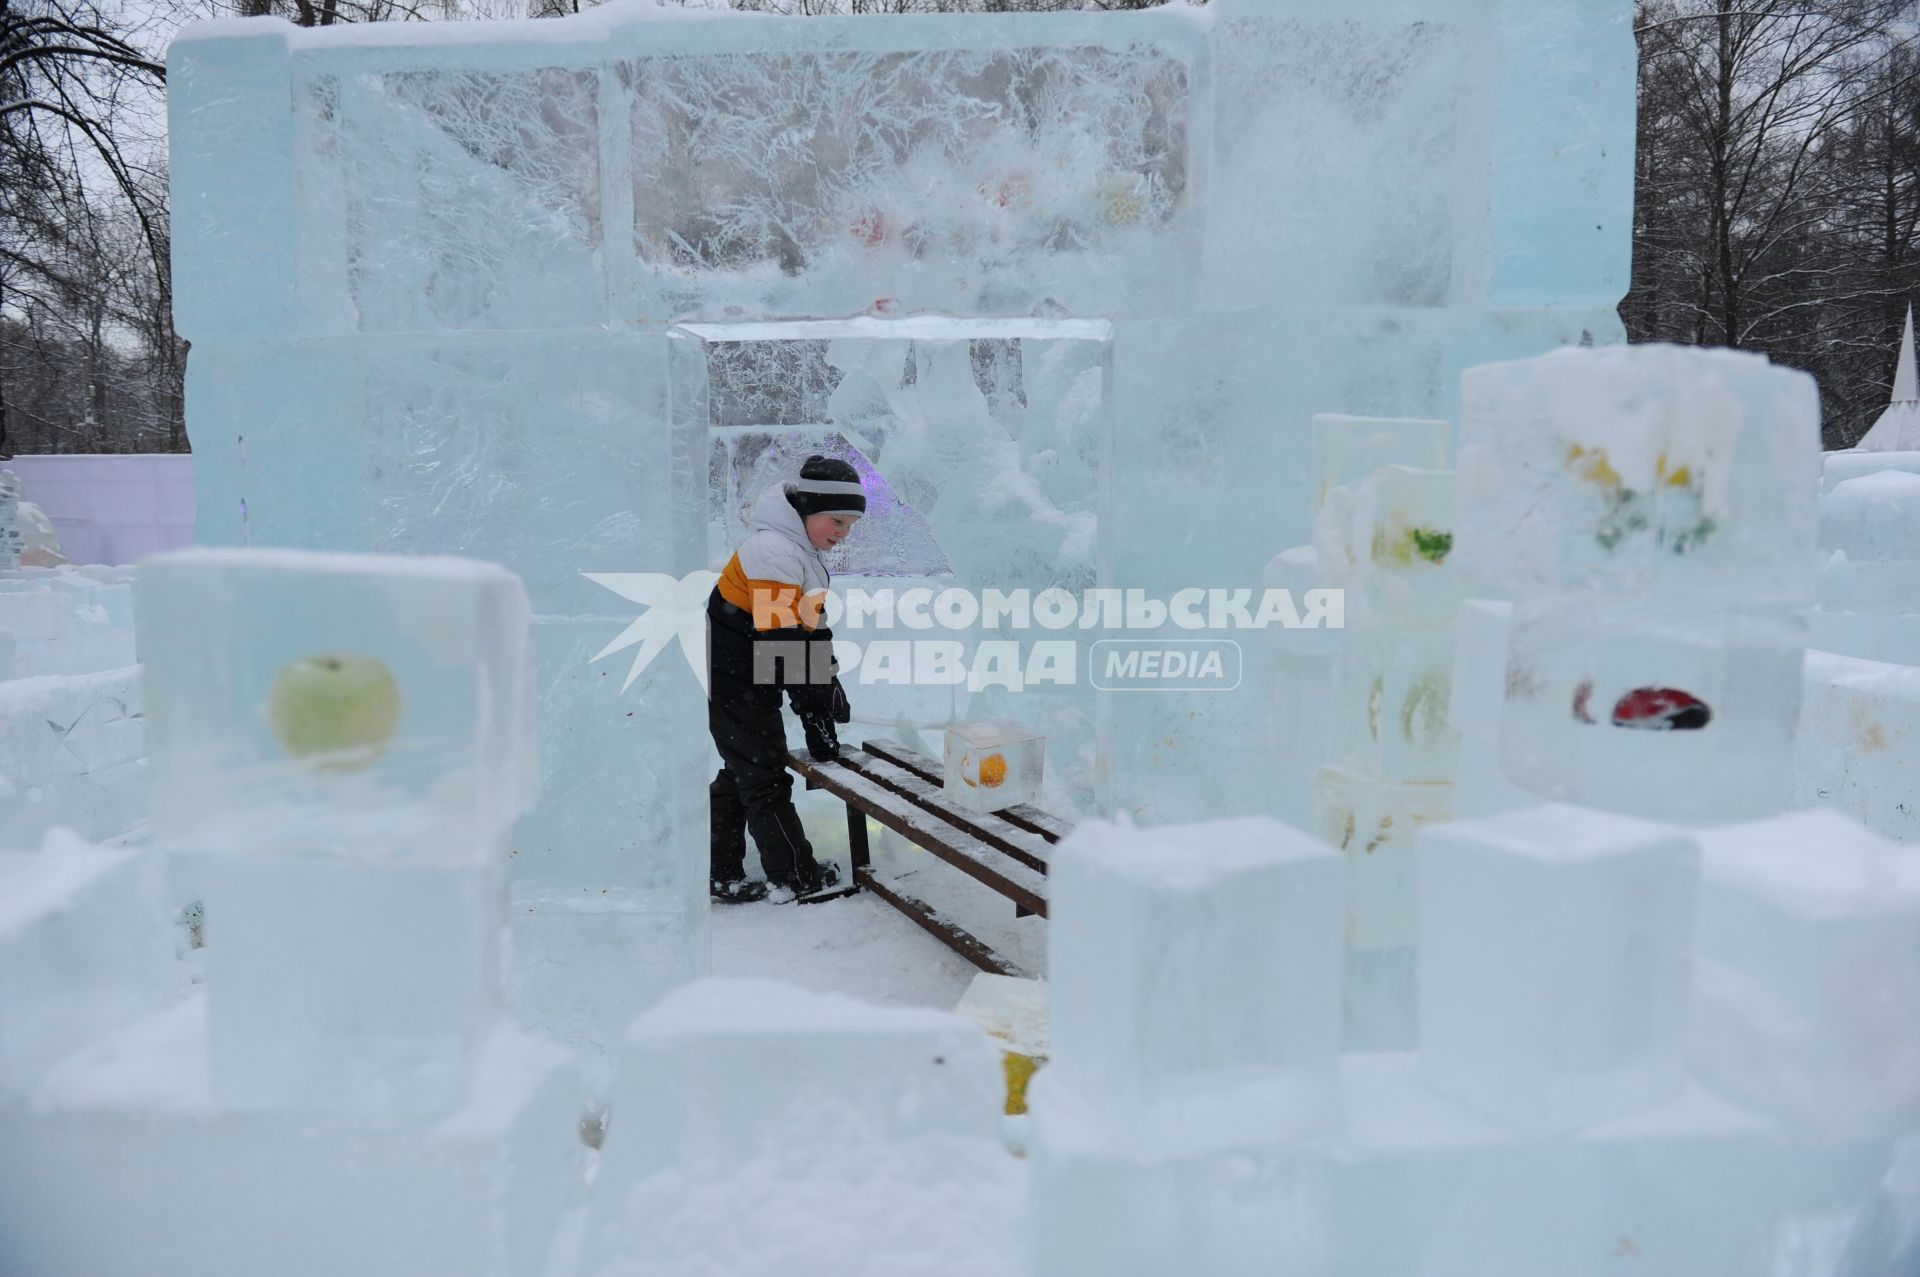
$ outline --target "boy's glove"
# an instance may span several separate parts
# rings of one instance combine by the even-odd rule
[[[846,725],[851,722],[851,708],[841,682],[836,676],[832,681],[830,692],[830,712],[833,722]]]
[[[839,756],[840,748],[832,717],[813,710],[803,710],[798,713],[803,730],[808,751],[812,758],[820,762],[833,761]]]

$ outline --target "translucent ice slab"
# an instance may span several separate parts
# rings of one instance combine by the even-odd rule
[[[1543,1132],[1575,1130],[1668,1098],[1680,1091],[1699,852],[1682,834],[1662,826],[1570,807],[1545,806],[1483,820],[1428,827],[1419,834],[1421,1061],[1428,1078],[1474,1107],[1517,1128]]]
[[[399,863],[480,864],[495,858],[501,831],[532,802],[535,784],[527,658],[527,603],[517,579],[501,568],[469,561],[320,555],[297,552],[194,550],[152,560],[143,568],[138,595],[156,836],[188,850],[246,855],[328,853]]]

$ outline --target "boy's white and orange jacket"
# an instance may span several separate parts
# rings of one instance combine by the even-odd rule
[[[785,484],[775,484],[756,501],[751,516],[751,532],[726,565],[715,588],[718,597],[749,615],[754,632],[799,628],[812,631],[822,626],[821,612],[830,577],[821,554],[809,543],[801,516],[788,499]]]

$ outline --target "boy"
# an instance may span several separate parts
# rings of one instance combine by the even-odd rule
[[[783,687],[803,727],[808,751],[818,761],[831,761],[839,752],[835,723],[849,723],[851,712],[831,659],[831,634],[819,615],[829,577],[821,554],[844,540],[867,506],[856,470],[846,462],[814,454],[803,465],[798,479],[771,487],[753,506],[752,531],[729,561],[708,601],[709,727],[724,764],[710,787],[710,895],[716,902],[739,903],[768,898],[771,889],[783,900],[828,889],[840,880],[836,864],[816,862],[792,800],[781,700]],[[745,879],[745,835],[750,828],[768,881]],[[808,660],[784,659],[803,651]]]

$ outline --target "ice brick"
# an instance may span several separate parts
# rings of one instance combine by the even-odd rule
[[[946,730],[944,750],[945,795],[965,807],[980,811],[996,811],[1032,801],[1038,796],[1044,772],[1045,738],[1019,722],[1008,720],[985,720],[951,726]]]
[[[1549,1132],[1576,1130],[1672,1097],[1681,1087],[1690,952],[1698,872],[1698,851],[1686,838],[1665,826],[1554,804],[1482,820],[1429,827],[1419,833],[1421,1060],[1429,1079],[1478,1109],[1520,1129]]]
[[[1567,349],[1529,360],[1469,368],[1463,378],[1456,554],[1469,593],[1512,598],[1544,588],[1674,592],[1697,602],[1711,597],[1746,603],[1805,604],[1813,595],[1811,556],[1818,521],[1819,409],[1813,378],[1747,353],[1655,345],[1613,349]]]
[[[161,1007],[172,987],[173,954],[160,856],[148,851],[93,847],[69,831],[55,829],[39,850],[0,856],[0,1090],[29,1090],[51,1064]]]
[[[966,1160],[998,1145],[1004,1083],[998,1055],[980,1029],[950,1014],[920,1009],[872,1007],[841,995],[819,994],[767,981],[705,980],[684,986],[633,1023],[626,1040],[613,1089],[583,1271],[597,1273],[617,1260],[647,1264],[649,1272],[694,1271],[738,1247],[729,1238],[688,1234],[663,1208],[685,1209],[694,1190],[758,1196],[756,1185],[803,1184],[817,1166],[836,1176],[867,1158],[896,1166],[914,1162],[923,1177],[945,1176],[931,1150]],[[799,1226],[772,1200],[765,1224],[729,1211],[730,1225],[761,1239],[762,1248],[785,1244],[768,1236],[769,1225]]]
[[[1459,739],[1448,718],[1455,657],[1455,634],[1447,627],[1418,628],[1382,625],[1349,628],[1340,666],[1348,762],[1361,770],[1391,782],[1442,781],[1453,779]]]
[[[1920,842],[1920,671],[1908,666],[1813,651],[1806,658],[1803,708],[1795,755],[1794,807],[1831,806],[1879,833],[1904,843]]]
[[[1342,1000],[1342,1045],[1347,1050],[1408,1050],[1418,1041],[1418,1004],[1415,983],[1418,900],[1415,833],[1420,827],[1450,818],[1454,800],[1453,786],[1443,782],[1394,782],[1350,767],[1328,766],[1316,773],[1315,826],[1319,836],[1344,854],[1346,897],[1344,933],[1346,950]]]
[[[1454,473],[1387,465],[1354,485],[1348,515],[1350,530],[1344,539],[1351,560],[1346,609],[1348,617],[1357,622],[1396,626],[1450,623],[1457,600],[1455,574],[1449,565],[1454,535]]]
[[[1920,1030],[1911,1009],[1920,1003],[1920,855],[1883,839],[1836,812],[1818,809],[1700,834],[1703,855],[1692,1058],[1699,1077],[1732,1099],[1814,1131],[1852,1133],[1911,1128],[1920,1121]]]
[[[375,1113],[308,1117],[292,1128],[283,1112],[227,1110],[213,1099],[208,1082],[206,1001],[198,994],[61,1065],[27,1106],[0,1106],[0,1272],[142,1277],[157,1273],[271,1273],[284,1277],[409,1277],[457,1273],[464,1277],[541,1277],[562,1212],[584,1196],[581,1084],[563,1050],[507,1029],[489,1035],[476,1060],[471,1091],[456,1112],[430,1120]]]
[[[1357,484],[1384,466],[1402,466],[1444,471],[1452,460],[1453,426],[1447,421],[1429,419],[1371,417],[1324,413],[1313,416],[1310,466],[1313,477],[1312,511],[1317,513],[1333,489]]]
[[[196,875],[204,891],[208,959],[210,1056],[213,1094],[225,1107],[449,1112],[465,1093],[471,1059],[503,1009],[500,944],[504,923],[504,866],[477,868],[426,863],[374,864],[349,856],[205,855]]]
[[[1355,768],[1332,766],[1318,772],[1316,827],[1320,837],[1343,854],[1347,865],[1346,942],[1355,949],[1386,949],[1412,945],[1417,937],[1416,917],[1415,830],[1450,817],[1451,785],[1435,782],[1394,782]]]
[[[1220,1083],[1281,1076],[1308,1091],[1327,1082],[1338,1038],[1343,870],[1337,854],[1318,840],[1273,820],[1254,818],[1145,831],[1090,821],[1057,846],[1050,864],[1049,970],[1054,1068],[1065,1068],[1095,1090],[1138,1102],[1170,1099]]]
[[[527,602],[518,581],[502,568],[465,560],[310,554],[290,551],[191,550],[147,561],[138,588],[156,837],[198,852],[336,854],[414,863],[483,863],[496,855],[499,834],[531,803],[537,779],[531,737]]]
[[[1772,815],[1789,802],[1806,628],[1804,613],[1794,610],[1588,594],[1564,594],[1515,603],[1499,761],[1511,780],[1540,795],[1636,815],[1666,819],[1724,819]]]
[[[1840,482],[1821,498],[1819,544],[1823,549],[1843,552],[1850,559],[1866,563],[1910,562],[1920,558],[1920,474],[1890,469]]]

